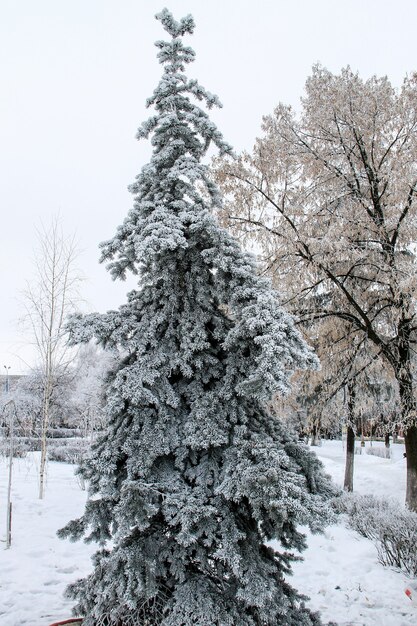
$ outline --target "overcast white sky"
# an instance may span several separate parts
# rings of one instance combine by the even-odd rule
[[[262,115],[270,113],[279,100],[296,106],[313,63],[319,61],[335,73],[348,64],[365,78],[373,74],[386,75],[399,87],[405,74],[417,70],[417,1],[411,0],[157,0],[0,0],[0,200],[1,206],[0,251],[1,302],[0,311],[0,369],[10,364],[12,373],[21,373],[33,359],[33,352],[15,324],[20,315],[19,294],[31,276],[35,228],[60,213],[66,234],[76,233],[81,254],[78,260],[86,279],[81,290],[90,310],[104,311],[122,304],[128,285],[113,283],[104,267],[98,264],[98,243],[111,237],[133,202],[127,188],[149,156],[149,149],[134,139],[137,126],[148,115],[143,102],[150,96],[161,74],[153,42],[165,35],[153,15],[167,5],[177,18],[192,12],[197,24],[195,34],[187,40],[197,53],[197,61],[189,67],[189,73],[222,99],[224,108],[213,116],[226,138],[237,150],[250,149],[259,131]]]

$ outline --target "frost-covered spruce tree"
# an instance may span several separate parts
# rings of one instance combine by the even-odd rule
[[[69,587],[69,595],[78,601],[74,611],[84,616],[83,626],[138,625],[188,626],[319,625],[319,619],[304,606],[302,597],[285,581],[293,558],[291,551],[304,548],[304,537],[295,527],[301,523],[318,530],[327,516],[326,498],[332,490],[315,456],[289,436],[265,408],[273,393],[287,391],[292,370],[315,366],[315,359],[289,317],[279,306],[268,281],[258,276],[254,261],[216,221],[212,214],[222,201],[202,159],[212,143],[224,154],[231,149],[196,101],[204,101],[208,108],[219,104],[217,98],[184,75],[184,65],[194,60],[194,52],[182,43],[181,36],[195,29],[191,15],[177,23],[166,9],[157,16],[172,40],[156,42],[165,73],[148,103],[157,112],[139,128],[138,138],[152,137],[153,155],[132,186],[135,204],[113,239],[101,246],[112,277],[123,279],[127,270],[140,276],[139,288],[129,293],[127,302],[116,311],[73,319],[72,332],[74,342],[88,341],[94,335],[103,346],[120,349],[120,362],[108,381],[107,398],[108,427],[79,472],[89,483],[89,495],[84,515],[59,532],[63,536],[97,542],[102,546],[93,558],[93,573]],[[281,547],[277,552],[266,544],[276,537]]]

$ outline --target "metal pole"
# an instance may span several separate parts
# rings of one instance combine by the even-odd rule
[[[7,404],[10,406],[11,413],[10,414],[10,431],[9,435],[10,439],[9,464],[8,489],[7,495],[6,520],[6,549],[10,548],[11,544],[11,534],[12,512],[11,492],[13,459],[14,415],[15,407],[13,401]],[[7,395],[9,392],[9,374],[10,366],[3,365],[6,370],[6,382],[5,391]]]
[[[6,536],[6,549],[10,548],[11,544],[11,533],[12,511],[11,493],[12,479],[13,455],[13,448],[14,440],[13,442],[14,430],[14,411],[15,407],[13,405],[13,410],[11,410],[10,425],[10,443],[9,466],[8,491],[7,504]]]

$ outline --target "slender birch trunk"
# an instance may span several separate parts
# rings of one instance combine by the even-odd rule
[[[49,424],[50,404],[52,389],[52,380],[51,373],[48,373],[44,384],[44,388],[42,408],[41,440],[41,454],[39,474],[39,498],[43,500],[45,489],[46,470],[47,454],[47,432]]]

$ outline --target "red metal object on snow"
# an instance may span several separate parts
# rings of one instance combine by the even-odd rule
[[[411,602],[413,606],[417,606],[417,584],[413,582],[409,584],[409,586],[405,589],[405,593]]]

